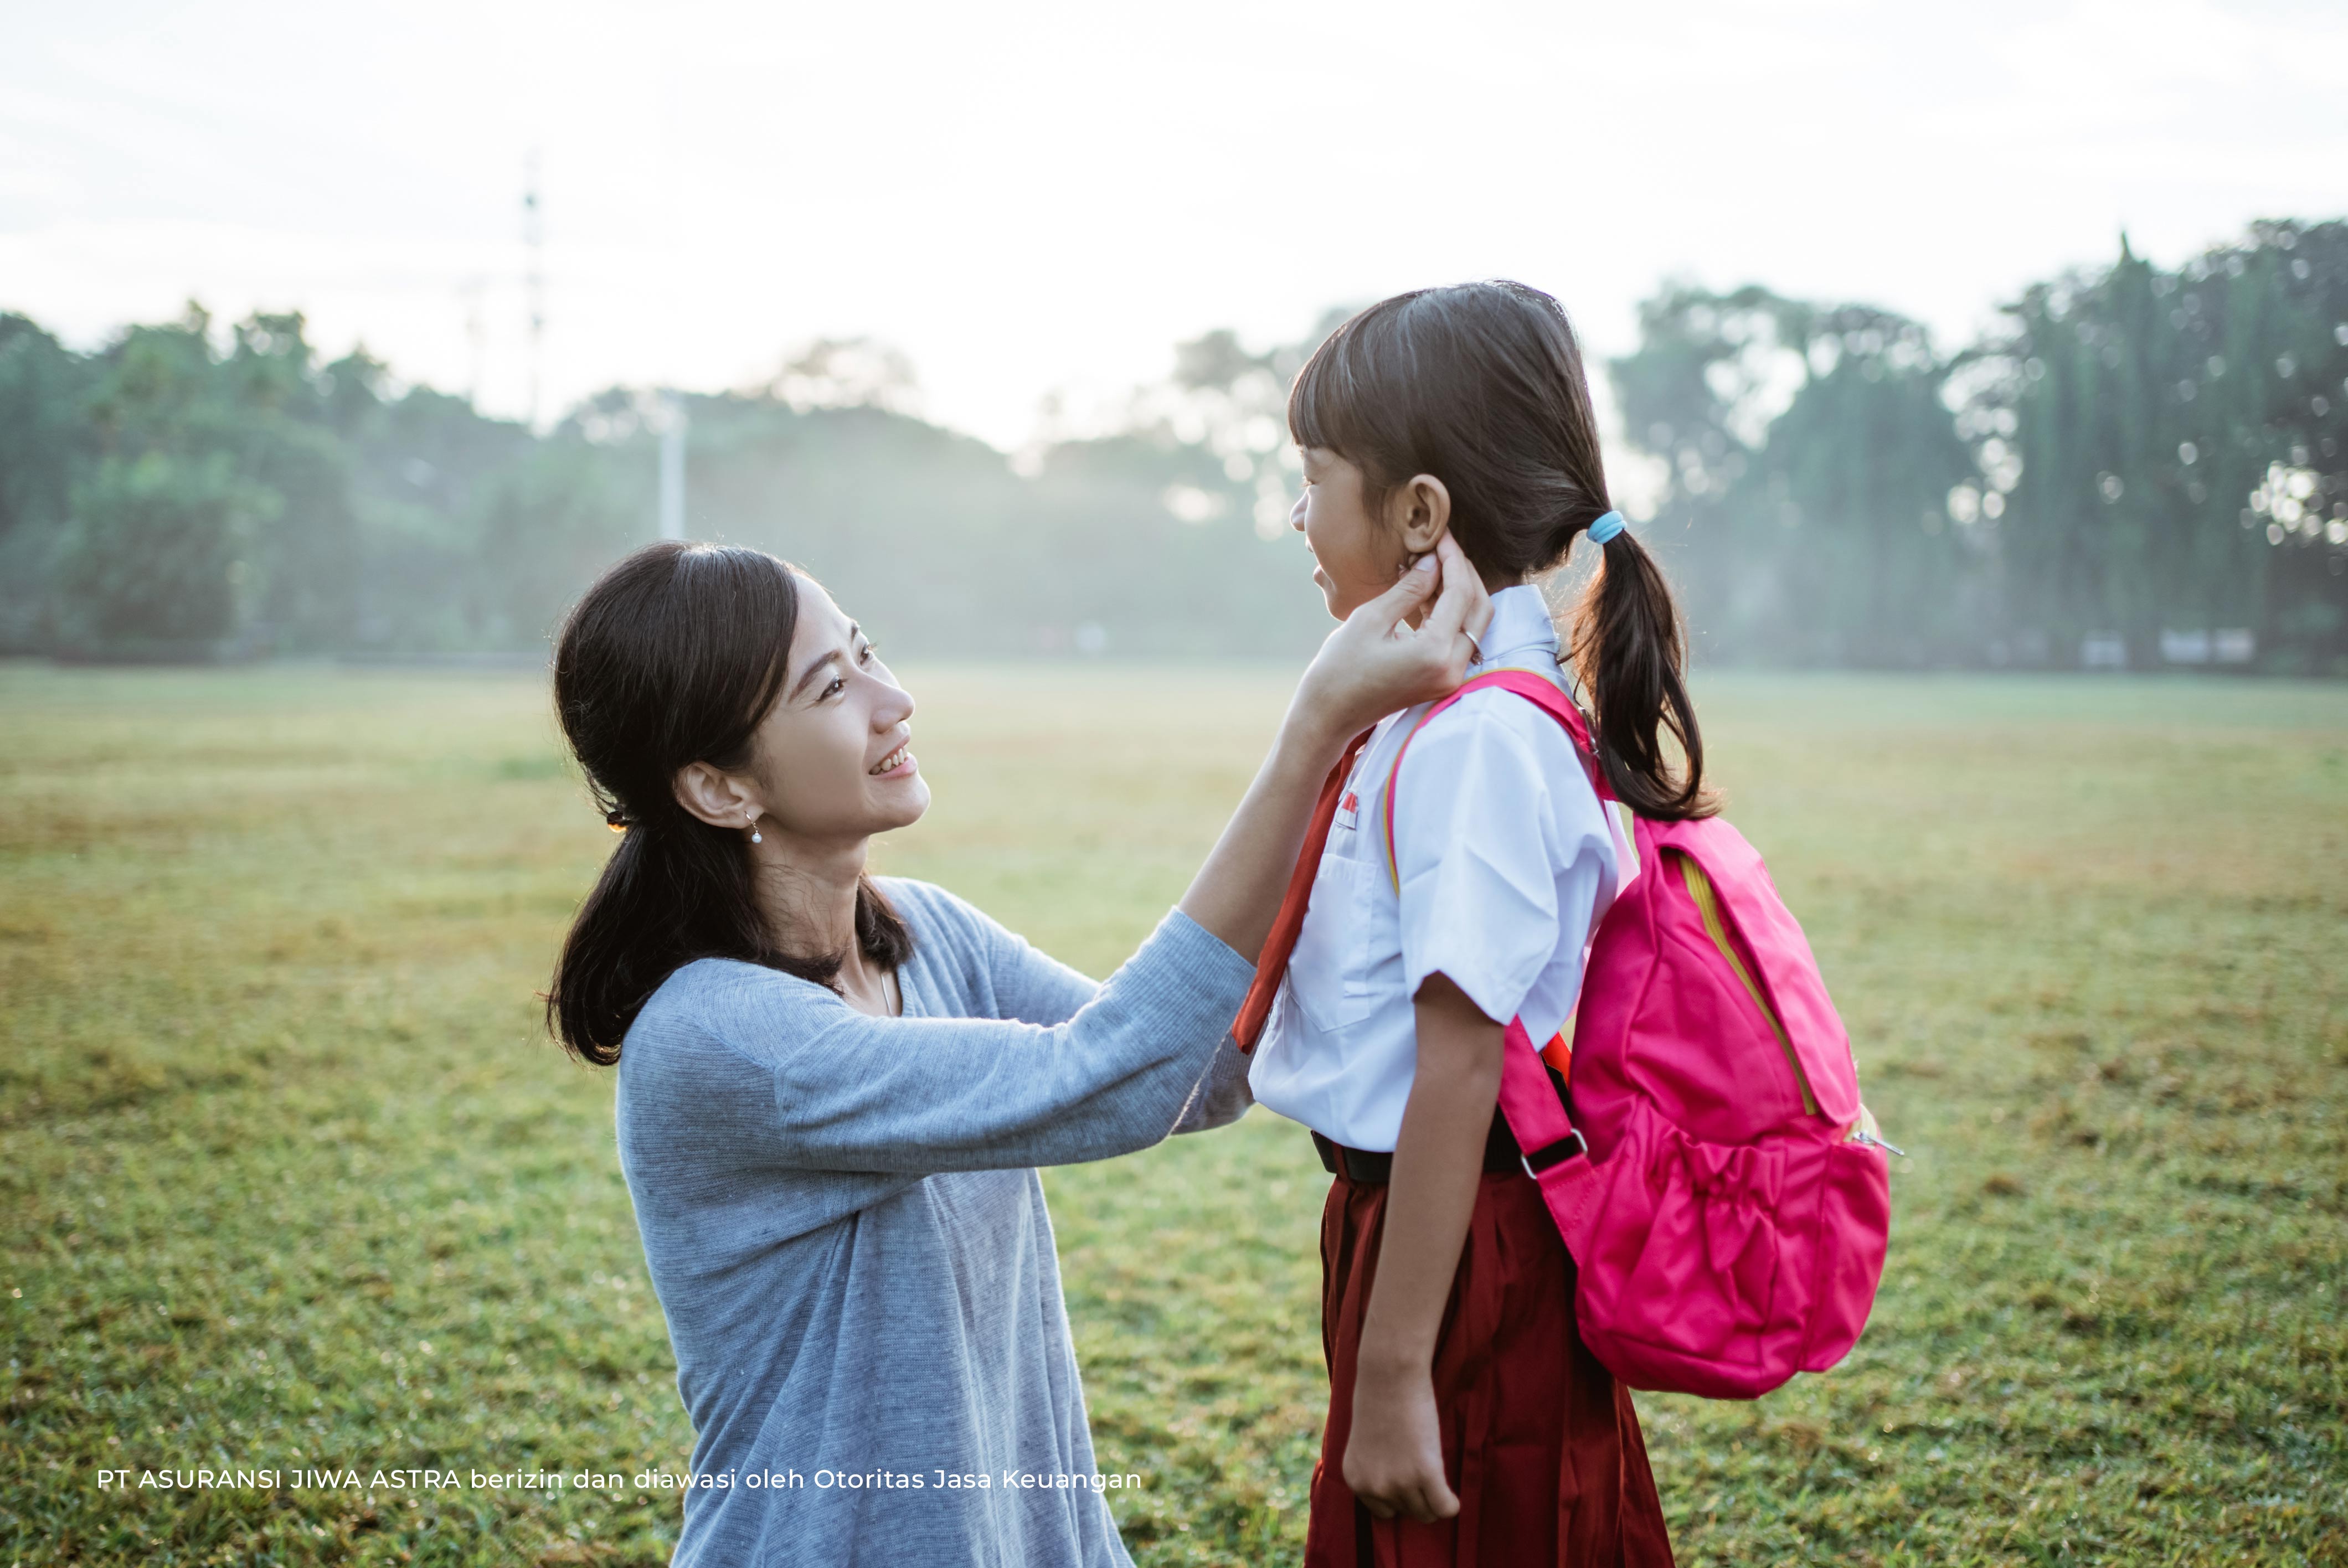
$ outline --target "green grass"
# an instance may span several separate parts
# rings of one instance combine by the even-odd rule
[[[691,1440],[613,1150],[609,1077],[574,1067],[540,1035],[534,999],[565,919],[612,842],[562,767],[541,687],[524,679],[324,671],[76,672],[0,665],[0,1292],[8,1363],[0,1443],[0,1563],[661,1563],[678,1502],[657,1491],[101,1490],[99,1470],[218,1467],[682,1471]],[[1715,776],[1813,936],[1898,1162],[1892,1255],[1869,1332],[1844,1366],[1747,1406],[1639,1398],[1683,1563],[2348,1562],[2348,1286],[2347,689],[2240,682],[1719,677],[1700,687]],[[1295,1562],[1321,1409],[1314,1235],[1325,1182],[1301,1131],[1257,1112],[1232,1131],[1047,1177],[1103,1467],[1147,1478],[1115,1506],[1141,1563]],[[1283,682],[1258,672],[1030,669],[911,671],[932,815],[880,849],[884,869],[941,880],[1093,973],[1113,967],[1178,894],[1271,730]]]

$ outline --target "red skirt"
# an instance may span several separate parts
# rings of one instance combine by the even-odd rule
[[[1433,1372],[1447,1480],[1462,1503],[1457,1516],[1434,1523],[1374,1519],[1343,1481],[1360,1335],[1374,1282],[1387,1186],[1335,1179],[1325,1205],[1323,1231],[1324,1353],[1332,1383],[1331,1406],[1311,1491],[1305,1568],[1646,1568],[1673,1563],[1664,1521],[1630,1394],[1583,1347],[1573,1315],[1574,1269],[1535,1183],[1520,1172],[1484,1174],[1437,1342]]]

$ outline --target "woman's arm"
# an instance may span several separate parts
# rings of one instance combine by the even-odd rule
[[[975,933],[985,953],[984,960],[996,1018],[1045,1025],[1062,1024],[1074,1017],[1099,990],[1099,983],[1041,950],[973,905],[941,888],[928,888],[925,896],[932,906],[942,904]]]
[[[1051,1027],[985,1018],[878,1018],[857,1011],[824,988],[752,965],[707,961],[678,972],[641,1018],[622,1061],[633,1103],[662,1124],[666,1141],[708,1145],[725,1162],[815,1171],[916,1173],[1076,1163],[1132,1152],[1165,1139],[1192,1103],[1252,977],[1252,965],[1179,912],[1171,912],[1148,941],[1066,1021]],[[983,948],[936,941],[926,963],[983,965]]]
[[[1437,1339],[1477,1197],[1484,1150],[1501,1078],[1504,1026],[1490,1020],[1443,974],[1430,977],[1416,997],[1418,1061],[1395,1152],[1374,1286],[1359,1347],[1350,1440],[1343,1459],[1343,1479],[1375,1516],[1383,1519],[1400,1513],[1423,1522],[1453,1516],[1460,1506],[1447,1482],[1432,1380]]]

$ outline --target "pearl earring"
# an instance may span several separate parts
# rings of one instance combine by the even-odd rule
[[[757,844],[762,842],[762,836],[757,828],[757,817],[754,815],[746,820],[746,825],[750,830],[750,842]]]

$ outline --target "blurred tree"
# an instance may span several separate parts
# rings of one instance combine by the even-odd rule
[[[343,373],[330,366],[335,384],[330,394],[354,458],[353,498],[360,552],[358,605],[345,647],[363,652],[448,652],[516,645],[488,641],[480,597],[487,589],[479,563],[487,494],[509,470],[530,460],[538,441],[519,423],[483,418],[465,400],[419,386],[394,397],[382,378],[354,365],[366,391],[349,390]]]
[[[92,435],[85,408],[90,377],[88,363],[23,315],[0,312],[0,653],[32,651],[50,636],[45,611],[49,590],[49,565],[57,532],[68,516],[73,473],[91,455]]]
[[[1628,438],[1661,467],[1660,514],[1642,531],[1682,583],[1699,645],[1708,657],[1872,664],[2076,661],[2090,633],[2117,633],[2137,663],[2240,651],[2246,630],[2268,668],[2348,670],[2348,224],[2267,223],[2170,274],[2135,258],[2027,290],[1991,342],[1943,357],[1916,323],[1879,309],[1669,285],[1641,306],[1638,348],[1610,365]],[[0,314],[0,650],[47,647],[89,654],[318,649],[356,654],[540,649],[563,608],[605,563],[654,533],[654,393],[619,388],[588,400],[546,436],[426,387],[402,387],[363,349],[322,365],[297,313],[257,313],[224,331],[193,303],[176,321],[131,327],[94,354],[75,354],[26,318]],[[870,340],[822,340],[794,354],[766,385],[720,396],[689,395],[688,527],[798,559],[898,652],[939,655],[1076,651],[1200,656],[1304,651],[1325,625],[1286,517],[1295,490],[1283,406],[1295,371],[1344,313],[1334,311],[1301,339],[1258,349],[1224,329],[1177,344],[1169,372],[1080,437],[1066,429],[1012,461],[983,443],[923,422],[905,356]]]
[[[250,409],[241,406],[212,343],[210,314],[191,302],[176,322],[130,328],[94,358],[86,408],[95,461],[77,475],[53,548],[53,610],[59,650],[84,657],[204,658],[252,650],[246,625],[268,563],[256,548],[258,530],[283,512],[283,499],[251,477],[245,454],[254,436]]]
[[[2259,223],[2243,243],[2214,250],[2172,275],[2150,267],[2127,247],[2111,269],[2031,288],[2011,310],[2011,334],[1994,348],[2002,371],[1984,387],[1983,405],[2007,413],[2013,437],[1987,455],[2013,471],[2012,509],[1999,530],[2007,576],[2006,612],[2024,652],[2067,663],[2090,636],[2118,639],[2134,664],[2215,657],[2217,631],[2252,631],[2270,668],[2331,669],[2348,665],[2348,224]]]
[[[1787,408],[1774,421],[1739,492],[1766,498],[1751,521],[1788,530],[1773,556],[1782,584],[1778,644],[1802,662],[1910,667],[1979,658],[1989,620],[1982,542],[1970,532],[1976,513],[1951,497],[1975,478],[1975,465],[1945,401],[1950,365],[1936,356],[1922,327],[1897,315],[1861,305],[1826,310],[1787,309],[1778,329],[1800,354],[1805,372]]]
[[[2265,396],[2258,428],[2266,446],[2267,468],[2248,497],[2250,519],[2237,526],[2270,542],[2262,623],[2273,644],[2270,667],[2348,675],[2348,221],[2316,223],[2275,222],[2255,225],[2250,245],[2227,253],[2216,263],[2231,276],[2233,258],[2247,250],[2241,277],[2265,302],[2261,319],[2272,333],[2273,357],[2258,360]],[[2247,441],[2240,449],[2255,457]]]
[[[223,389],[235,413],[241,471],[280,498],[255,553],[264,564],[252,602],[256,638],[278,648],[304,651],[335,647],[346,641],[357,601],[360,551],[353,498],[350,450],[334,418],[335,384],[318,367],[301,314],[255,314],[234,328],[232,350],[220,369]],[[368,364],[361,349],[355,370]],[[356,394],[345,391],[345,410]]]
[[[868,337],[815,339],[787,357],[777,375],[752,394],[802,412],[815,408],[875,407],[906,415],[917,415],[922,398],[911,360],[898,349]]]
[[[1353,311],[1335,307],[1323,313],[1312,331],[1299,340],[1250,353],[1233,330],[1219,329],[1176,345],[1174,372],[1169,379],[1138,392],[1127,415],[1128,429],[1166,444],[1205,448],[1223,470],[1212,490],[1228,490],[1262,540],[1282,538],[1301,468],[1287,438],[1286,406],[1289,389],[1307,359]]]
[[[606,566],[645,540],[651,497],[642,472],[632,473],[607,449],[593,446],[572,431],[560,431],[487,476],[472,500],[469,533],[473,542],[462,597],[474,645],[506,649],[549,646],[566,609]]]
[[[1951,500],[1973,477],[1973,462],[1945,399],[1952,364],[1937,356],[1920,324],[1870,306],[1812,306],[1751,286],[1724,295],[1684,285],[1670,287],[1641,306],[1639,349],[1610,365],[1628,439],[1663,465],[1658,515],[1646,532],[1682,584],[1700,647],[1714,656],[1805,662],[1906,665],[1970,661],[1987,642],[1981,580],[1985,553],[1968,533],[1976,515]]]
[[[275,495],[238,477],[229,454],[216,452],[195,458],[151,449],[134,458],[108,456],[74,489],[71,520],[59,538],[55,576],[61,646],[82,656],[203,659],[226,651],[240,628],[252,578],[251,553],[256,531],[279,507]]]

